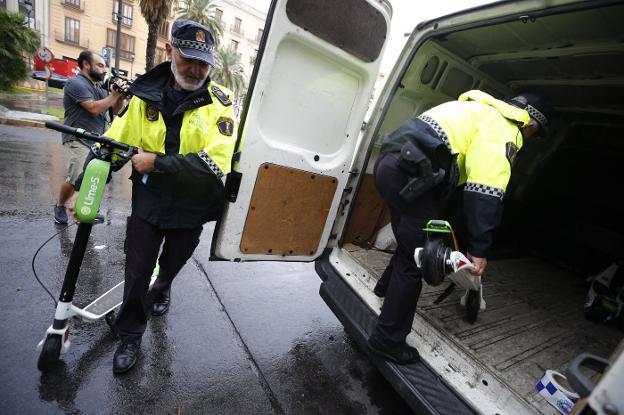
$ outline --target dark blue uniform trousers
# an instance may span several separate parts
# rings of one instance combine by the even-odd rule
[[[175,277],[191,256],[199,243],[199,238],[202,231],[202,226],[191,229],[161,229],[133,214],[128,218],[124,248],[126,255],[124,298],[116,320],[115,327],[123,342],[139,343],[146,328],[155,296],[169,287]],[[149,283],[157,258],[160,268],[159,274],[148,296]],[[164,239],[162,254],[158,255]]]
[[[406,336],[410,333],[422,284],[421,271],[417,268],[414,258],[415,248],[423,246],[425,239],[424,228],[428,220],[435,218],[441,203],[439,193],[436,189],[428,191],[411,203],[405,202],[399,195],[400,190],[407,184],[409,178],[399,166],[399,153],[385,153],[380,155],[375,165],[374,176],[376,187],[390,210],[391,226],[397,241],[397,249],[380,280],[387,288],[384,301],[378,321],[372,335],[376,340],[389,347],[398,347],[404,345]]]

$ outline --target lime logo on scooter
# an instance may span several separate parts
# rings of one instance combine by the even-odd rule
[[[85,171],[80,191],[76,205],[76,212],[78,220],[83,223],[93,223],[98,212],[108,176],[110,168],[110,162],[96,159],[92,159],[89,163]]]

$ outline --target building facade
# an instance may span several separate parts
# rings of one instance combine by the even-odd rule
[[[104,48],[111,48],[110,66],[114,67],[116,39],[118,0],[49,0],[47,31],[42,26],[43,44],[49,48],[57,59],[76,59],[82,50],[87,49],[102,54]],[[145,57],[147,45],[148,26],[141,14],[138,1],[132,0],[122,0],[120,51],[119,56],[120,68],[123,75],[131,79],[145,72]],[[156,64],[165,60],[164,43],[168,39],[173,14],[172,10],[172,16],[160,27],[157,45],[156,58]]]
[[[118,0],[0,0],[0,6],[12,11],[24,13],[30,17],[30,26],[41,34],[42,45],[51,50],[55,58],[74,61],[82,50],[87,49],[102,54],[104,48],[112,48],[113,54],[110,58],[110,67],[114,66],[116,37]],[[220,46],[233,49],[240,55],[242,70],[247,83],[250,79],[258,52],[266,18],[266,13],[238,0],[215,0],[215,17],[220,20],[224,29]],[[145,55],[147,44],[148,26],[141,14],[137,0],[122,0],[121,20],[120,67],[124,76],[132,79],[145,72]],[[166,60],[165,43],[168,38],[178,2],[173,1],[170,17],[164,22],[159,31],[155,60],[157,64]]]
[[[41,34],[41,45],[47,47],[57,59],[75,60],[83,49],[88,49],[101,54],[104,48],[111,48],[112,52],[109,61],[111,67],[115,66],[115,48],[116,44],[118,0],[0,0],[0,6],[10,11],[22,13],[29,16],[30,26]],[[119,60],[119,67],[123,75],[131,79],[145,72],[145,52],[147,48],[147,25],[136,0],[122,0],[121,19],[121,34]],[[165,60],[165,43],[168,39],[174,12],[172,7],[171,16],[160,26],[155,58],[157,64]]]
[[[241,57],[241,62],[246,82],[250,79],[258,52],[260,42],[264,29],[267,14],[238,0],[215,0],[215,17],[220,20],[224,29],[220,47],[229,47],[236,51]]]

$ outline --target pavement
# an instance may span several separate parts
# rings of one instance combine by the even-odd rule
[[[16,126],[45,128],[45,121],[57,121],[58,123],[59,118],[53,115],[36,113],[31,112],[10,110],[0,104],[0,124],[12,125]]]
[[[54,370],[43,374],[36,369],[38,354],[35,347],[52,321],[55,303],[34,278],[32,267],[54,298],[59,294],[77,226],[61,227],[52,222],[52,207],[63,177],[64,163],[60,134],[48,130],[1,125],[0,130],[0,271],[3,281],[0,297],[3,315],[0,322],[0,369],[4,375],[0,385],[0,399],[4,413],[121,414],[125,413],[184,414],[411,414],[410,410],[357,346],[318,295],[320,281],[311,263],[264,262],[238,263],[208,261],[213,225],[206,225],[198,249],[174,281],[171,310],[165,316],[151,319],[143,339],[140,358],[136,368],[123,377],[112,374],[112,357],[118,341],[104,322],[73,321],[70,330],[71,347]],[[101,210],[107,219],[93,228],[78,283],[74,302],[83,306],[123,279],[125,222],[130,210],[129,165],[114,176],[107,188]]]
[[[31,91],[24,89],[20,89],[9,92],[0,92],[0,124],[28,127],[45,128],[44,121],[58,121],[59,117],[46,113],[51,109],[57,112],[61,112],[63,108],[62,102],[63,94],[58,92],[52,92],[48,93],[47,101],[45,94],[40,91]]]

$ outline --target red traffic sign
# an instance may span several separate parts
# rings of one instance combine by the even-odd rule
[[[44,48],[38,48],[36,53],[39,58],[40,59],[44,62],[47,63],[51,62],[54,57],[52,53],[47,47],[42,47]]]

